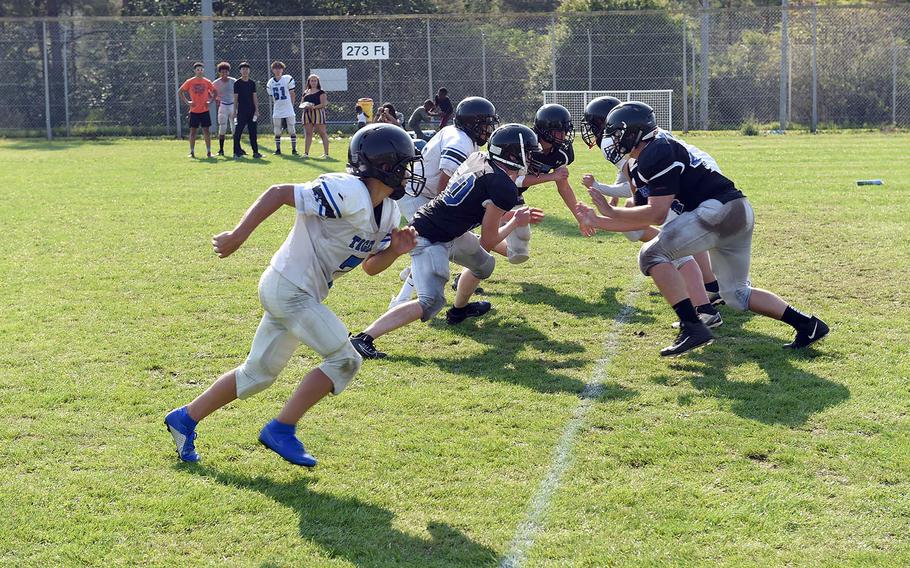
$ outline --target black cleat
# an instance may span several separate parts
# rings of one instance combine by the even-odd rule
[[[451,287],[453,291],[457,291],[458,282],[461,276],[460,271],[455,277],[452,282]],[[475,289],[474,294],[484,294],[484,289],[479,286]]]
[[[257,152],[258,153],[254,153],[252,157],[255,159],[260,159],[264,156],[262,154]],[[246,155],[246,153],[241,154],[244,155]]]
[[[225,155],[223,150],[219,150],[217,153],[217,156],[221,156],[223,157]]]
[[[280,149],[276,149],[273,153],[273,155],[282,155],[282,153]]]
[[[247,153],[245,150],[241,149],[240,154],[240,155],[244,156],[248,154]]]
[[[824,322],[813,315],[808,325],[803,329],[797,330],[795,338],[792,342],[784,345],[785,348],[792,349],[802,349],[826,337],[830,330],[829,326]]]
[[[292,151],[292,155],[296,156],[300,156],[300,153],[295,149],[293,150]]]
[[[468,303],[464,308],[450,308],[446,314],[446,320],[449,325],[454,325],[460,323],[470,317],[479,317],[487,313],[492,307],[490,302],[482,301]]]
[[[364,358],[369,359],[380,359],[385,358],[387,354],[378,350],[374,344],[374,339],[368,335],[362,332],[351,337],[350,341],[355,350]]]
[[[676,357],[696,348],[711,344],[714,338],[711,332],[703,322],[681,322],[680,329],[676,339],[673,344],[660,350],[660,356],[665,357]]]

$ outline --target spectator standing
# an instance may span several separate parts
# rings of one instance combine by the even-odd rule
[[[285,126],[290,136],[292,147],[292,154],[298,155],[296,148],[296,112],[295,108],[296,96],[296,85],[292,76],[284,74],[285,64],[280,61],[274,61],[271,66],[273,76],[266,85],[269,95],[273,101],[272,119],[275,138],[275,155],[281,155],[280,143],[282,130]]]
[[[190,108],[189,120],[190,130],[189,139],[190,151],[189,158],[195,158],[195,145],[197,128],[202,127],[207,151],[207,157],[211,159],[211,138],[210,133],[211,119],[209,111],[209,106],[214,99],[216,92],[212,82],[204,76],[204,65],[200,62],[195,62],[193,66],[194,70],[194,76],[183,83],[179,90],[181,98]]]
[[[239,67],[241,77],[234,84],[234,90],[236,105],[236,123],[233,130],[234,150],[234,158],[238,159],[245,153],[240,146],[240,140],[244,129],[248,127],[251,148],[253,152],[253,158],[262,158],[258,150],[257,133],[258,111],[258,97],[256,91],[256,82],[250,78],[250,66],[248,62],[242,62]]]
[[[380,106],[377,113],[375,122],[393,124],[400,127],[401,125],[400,115],[396,111],[395,107],[390,103],[385,103]]]
[[[314,130],[318,133],[322,141],[324,149],[323,158],[329,158],[329,142],[326,130],[326,114],[327,96],[321,87],[320,78],[312,73],[307,79],[301,106],[303,108],[302,121],[305,131],[305,149],[304,156],[308,158]]]
[[[428,140],[433,136],[424,134],[422,123],[431,121],[435,106],[432,100],[428,99],[421,106],[416,108],[412,113],[407,123],[408,129],[413,130],[417,139]]]
[[[237,80],[230,76],[231,65],[228,62],[224,61],[217,65],[217,70],[220,77],[213,82],[216,90],[216,102],[217,108],[216,113],[218,126],[219,140],[219,147],[218,156],[224,156],[224,148],[225,136],[228,129],[234,130],[233,123],[236,115],[236,111],[234,93],[234,84]]]
[[[440,120],[439,130],[447,125],[454,112],[453,106],[448,96],[448,92],[446,88],[440,88],[434,99],[434,101]]]

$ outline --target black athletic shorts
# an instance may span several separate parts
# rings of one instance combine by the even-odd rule
[[[211,120],[210,113],[208,111],[200,113],[195,113],[191,112],[189,115],[189,124],[190,128],[194,128],[201,127],[207,128],[211,126]]]

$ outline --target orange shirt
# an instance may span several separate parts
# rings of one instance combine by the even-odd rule
[[[191,100],[190,111],[194,113],[202,113],[208,111],[208,103],[210,99],[210,94],[216,94],[215,87],[209,79],[193,77],[187,80],[181,85],[180,90],[188,92]]]

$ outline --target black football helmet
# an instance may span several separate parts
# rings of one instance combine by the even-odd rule
[[[575,132],[570,113],[564,106],[557,104],[546,104],[539,108],[535,116],[534,125],[533,129],[540,139],[558,148],[565,148],[570,146],[575,136]],[[554,132],[562,132],[562,138],[553,135]]]
[[[541,148],[537,136],[533,130],[521,124],[506,124],[496,129],[489,138],[489,157],[491,161],[498,163],[509,169],[518,171],[522,173],[526,172],[530,163],[530,153],[535,152],[540,152]]]
[[[615,97],[603,96],[592,100],[586,105],[582,121],[582,138],[589,147],[600,146],[602,139],[607,116],[611,112],[614,107],[621,104],[621,101]]]
[[[349,148],[347,169],[349,173],[360,178],[375,178],[393,189],[391,198],[397,200],[404,196],[406,185],[414,196],[419,195],[425,184],[425,177],[414,172],[414,164],[422,161],[421,154],[415,150],[414,141],[401,127],[384,123],[372,123],[358,130],[351,139]]]
[[[612,138],[615,150],[622,155],[628,154],[642,141],[653,137],[658,131],[655,114],[651,106],[641,102],[630,101],[617,106],[608,114],[603,134]]]
[[[485,145],[499,122],[494,105],[487,99],[475,96],[463,99],[456,107],[455,112],[454,125],[465,132],[479,146]]]

